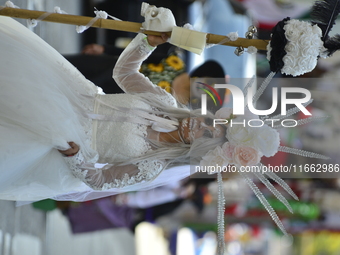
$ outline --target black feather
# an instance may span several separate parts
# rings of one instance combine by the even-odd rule
[[[334,52],[340,49],[340,34],[337,34],[332,37],[328,38],[324,43],[324,47],[327,48],[327,52],[328,56],[332,55]]]
[[[285,51],[285,47],[288,42],[288,41],[285,36],[285,32],[284,27],[286,24],[286,22],[290,20],[289,16],[281,21],[277,23],[277,24],[272,30],[272,37],[270,43],[271,49],[272,47],[270,60],[269,62],[270,66],[270,70],[273,72],[277,72],[281,70],[284,66],[283,57],[288,53]]]
[[[316,1],[312,8],[311,13],[311,22],[318,25],[322,31],[322,40],[324,41],[328,39],[328,35],[334,25],[338,15],[340,12],[340,0],[322,0],[320,1]]]

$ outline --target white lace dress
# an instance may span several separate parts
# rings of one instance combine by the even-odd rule
[[[152,121],[143,119],[141,114],[131,109],[157,110],[140,98],[157,97],[172,107],[176,107],[176,101],[169,93],[152,83],[138,71],[140,64],[154,49],[148,45],[144,34],[139,34],[127,48],[117,62],[113,77],[127,94],[105,95],[81,74],[56,51],[32,32],[10,18],[0,17],[0,141],[0,199],[23,201],[33,201],[48,198],[81,201],[105,196],[127,191],[146,189],[160,185],[171,176],[176,175],[179,180],[189,175],[188,171],[178,170],[161,172],[166,162],[155,159],[146,159],[130,165],[117,166],[116,162],[132,159],[143,155],[152,149],[146,138],[157,139],[159,133],[151,128]],[[74,157],[63,157],[56,149],[67,149],[69,140],[80,145],[80,152]],[[100,166],[96,163],[106,164]]]

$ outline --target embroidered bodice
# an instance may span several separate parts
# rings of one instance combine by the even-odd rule
[[[173,96],[161,88],[151,83],[149,79],[142,74],[138,72],[141,62],[144,61],[154,48],[148,45],[145,35],[139,33],[124,51],[117,62],[113,73],[113,77],[116,81],[127,94],[115,94],[105,95],[97,94],[95,97],[93,111],[88,113],[89,117],[93,119],[91,137],[92,148],[99,154],[94,160],[88,161],[81,150],[73,157],[65,157],[65,160],[76,177],[80,178],[84,182],[93,189],[102,190],[113,188],[119,188],[134,184],[152,180],[163,170],[166,162],[155,159],[148,159],[142,160],[134,164],[124,165],[116,164],[119,162],[137,158],[149,152],[153,148],[149,143],[149,139],[157,140],[159,133],[151,128],[150,122],[145,121],[145,123],[138,121],[139,116],[135,111],[129,109],[141,109],[147,112],[157,111],[157,108],[151,106],[146,100],[142,100],[140,94],[144,94],[143,98],[152,97],[157,97],[170,106],[177,106],[176,101]],[[106,164],[100,168],[97,163]]]
[[[148,137],[147,129],[146,125],[137,124],[129,122],[117,121],[106,121],[94,120],[93,123],[92,147],[98,152],[99,156],[98,162],[105,163],[112,163],[137,157],[146,153],[151,148],[144,138]],[[98,95],[95,105],[95,113],[107,116],[112,116],[118,119],[125,117],[126,112],[115,111],[111,108],[109,106],[115,107],[117,105],[128,108],[136,108],[148,110],[151,110],[151,106],[137,99],[139,96],[126,94],[125,95],[115,94],[111,95]],[[133,112],[130,114],[133,119]],[[151,136],[152,131],[150,131]]]

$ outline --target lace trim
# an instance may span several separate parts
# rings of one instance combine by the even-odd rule
[[[177,107],[177,103],[175,98],[171,95],[169,94],[165,94],[163,95],[156,95],[158,96],[160,100],[169,105],[175,107]]]
[[[148,127],[146,125],[138,124],[137,126],[137,130],[138,130],[137,134],[139,134],[145,139],[147,139],[148,135],[148,131],[147,133]],[[145,151],[146,154],[148,152],[153,149],[152,148],[150,144],[145,140],[145,141],[142,147],[143,149],[141,150]]]
[[[65,162],[67,163],[73,175],[77,178],[86,183],[86,181],[90,181],[86,179],[86,176],[88,172],[87,170],[82,170],[78,167],[83,164],[84,160],[84,157],[81,151],[80,150],[77,154],[71,157],[64,157]]]
[[[124,188],[122,187],[133,185],[138,183],[150,181],[157,177],[162,170],[164,166],[164,165],[161,161],[153,160],[145,160],[136,164],[139,170],[140,170],[138,174],[130,177],[127,173],[124,176],[121,180],[117,179],[113,180],[115,181],[111,183],[106,183],[101,187],[92,187],[92,188],[100,190],[106,190],[114,188]]]
[[[106,190],[114,188],[121,188],[139,183],[144,182],[150,181],[157,177],[164,168],[164,163],[160,161],[156,160],[145,160],[138,163],[136,165],[139,171],[137,175],[129,177],[129,174],[125,173],[122,179],[115,179],[114,182],[109,183],[105,183],[101,186],[98,186],[91,184],[92,179],[87,177],[88,171],[80,168],[80,166],[84,165],[84,157],[80,150],[75,156],[71,157],[64,157],[65,162],[67,163],[71,171],[74,176],[82,181],[91,188],[95,190]],[[92,169],[98,171],[103,171],[103,169],[94,168],[96,169]]]
[[[140,41],[138,50],[140,54],[144,55],[148,55],[157,47],[154,47],[150,46],[147,40],[147,37],[144,37],[143,40]]]

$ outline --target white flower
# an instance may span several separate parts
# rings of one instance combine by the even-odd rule
[[[224,107],[220,108],[217,112],[216,110],[215,117],[218,119],[229,119],[231,116],[233,112],[233,109],[228,107]]]
[[[217,146],[214,150],[210,150],[205,156],[203,156],[201,161],[200,162],[200,166],[205,167],[212,167],[211,170],[217,169],[216,166],[218,166],[222,168],[223,166],[227,166],[229,163],[229,162],[226,157],[225,158],[224,152],[220,146]],[[209,174],[213,174],[213,172],[209,172]]]
[[[301,35],[301,32],[296,29],[294,29],[290,26],[291,27],[286,27],[285,25],[285,35],[287,40],[292,41],[297,41]]]
[[[279,133],[274,129],[266,125],[263,126],[254,130],[256,134],[256,138],[253,144],[253,147],[257,150],[261,152],[264,156],[269,157],[273,156],[278,152],[278,148],[280,144],[280,140]]]
[[[256,127],[250,127],[246,124],[244,127],[242,124],[238,124],[230,126],[227,129],[226,136],[229,142],[234,145],[241,145],[253,147],[256,139]]]
[[[193,26],[194,25],[189,24],[191,23],[187,23],[182,27],[190,30],[195,30]]]
[[[229,142],[225,142],[222,146],[222,149],[224,157],[228,160],[229,164],[233,164],[234,162],[233,160],[234,156],[235,146],[233,145]]]
[[[271,57],[272,46],[271,48],[270,43],[268,43],[266,49],[267,47],[267,56],[266,56],[268,61],[270,61]]]
[[[242,115],[236,115],[236,118],[232,120],[234,121],[232,122],[238,122],[236,123],[243,122],[245,121],[246,126],[248,124],[246,123],[250,120],[259,119],[259,116],[253,113],[247,108],[244,109],[244,114]]]
[[[320,51],[323,47],[323,43],[321,39],[322,33],[320,28],[316,25],[312,25],[311,23],[292,19],[292,20],[287,21],[284,27],[286,39],[288,40],[284,50],[288,53],[283,57],[284,66],[280,72],[290,75],[297,76],[311,71],[315,68]]]
[[[231,33],[227,34],[227,37],[232,41],[236,41],[238,38],[238,32],[230,32]]]
[[[255,149],[251,147],[245,146],[239,145],[241,146],[236,146],[234,150],[234,161],[237,166],[253,166],[257,165],[260,161],[261,157],[260,153]]]
[[[249,54],[253,54],[257,53],[257,48],[253,46],[249,46],[247,51]]]

